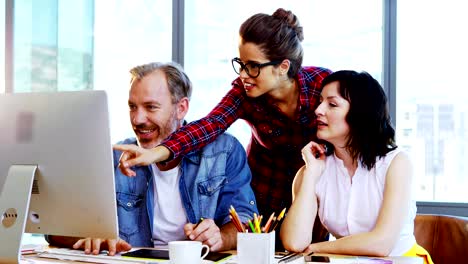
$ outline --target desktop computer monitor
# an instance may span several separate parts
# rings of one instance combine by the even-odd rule
[[[0,95],[0,213],[1,217],[0,230],[0,262],[9,260],[8,252],[19,250],[23,232],[80,237],[118,238],[118,232],[112,150],[110,134],[107,97],[104,91],[80,91],[76,92],[30,93],[6,94]]]

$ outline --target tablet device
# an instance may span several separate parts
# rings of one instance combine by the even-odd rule
[[[304,256],[304,259],[306,263],[330,263],[330,261],[329,257],[325,256],[312,256],[308,255],[310,256]]]
[[[141,249],[133,251],[122,254],[122,256],[127,257],[141,258],[154,259],[161,259],[168,260],[169,258],[169,252],[168,250],[148,249]]]
[[[216,252],[209,252],[209,253],[205,258],[205,260],[208,260],[216,262],[224,259],[231,256],[231,254],[230,253]]]
[[[130,252],[129,252],[122,254],[122,256],[127,257],[141,258],[154,259],[163,259],[168,260],[169,258],[169,251],[167,250],[149,249],[140,249]],[[206,260],[208,260],[216,262],[228,257],[232,255],[230,253],[214,252],[209,252],[209,253],[205,259]]]

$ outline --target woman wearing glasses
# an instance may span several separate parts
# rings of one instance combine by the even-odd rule
[[[171,160],[195,150],[203,147],[225,131],[236,119],[245,119],[252,129],[252,137],[248,149],[249,164],[252,171],[252,186],[256,195],[258,210],[267,217],[273,212],[279,213],[284,207],[289,207],[291,203],[291,187],[295,173],[304,163],[301,157],[301,148],[315,138],[315,109],[319,103],[321,81],[332,71],[318,67],[302,67],[303,51],[301,44],[303,37],[303,31],[296,16],[291,12],[280,8],[271,15],[258,13],[246,20],[240,27],[239,57],[232,59],[232,65],[239,77],[232,82],[232,88],[215,108],[204,118],[190,123],[171,135],[159,146],[151,150],[146,150],[131,146],[116,146],[115,148],[123,151],[120,167],[125,174],[134,175],[131,166]]]

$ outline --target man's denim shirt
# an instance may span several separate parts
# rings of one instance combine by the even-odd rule
[[[248,166],[245,151],[240,143],[232,136],[225,133],[199,151],[195,151],[182,158],[180,169],[181,173],[179,189],[188,220],[192,223],[197,223],[200,218],[213,219],[219,227],[229,222],[229,209],[232,204],[242,220],[244,222],[253,217],[253,212],[258,213],[255,197],[250,185],[251,177],[251,172]],[[152,236],[154,195],[153,176],[151,166],[134,167],[137,177],[128,177],[122,174],[117,165],[122,152],[114,150],[114,163],[118,218],[120,237],[135,247],[153,247]],[[137,144],[135,138],[123,140],[120,144]]]

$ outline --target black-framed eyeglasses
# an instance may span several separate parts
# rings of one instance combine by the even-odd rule
[[[245,64],[238,58],[237,57],[232,59],[232,65],[235,72],[240,75],[241,71],[244,70],[250,78],[257,78],[260,74],[260,69],[267,66],[280,64],[282,62],[281,60],[277,60],[264,63],[260,64],[259,63],[249,62]]]

